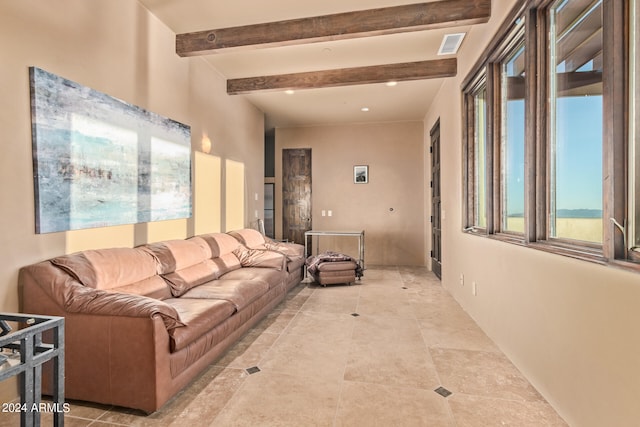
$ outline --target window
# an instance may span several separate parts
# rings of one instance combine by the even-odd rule
[[[519,0],[463,84],[464,118],[463,146],[466,159],[463,181],[466,204],[464,231],[559,254],[640,271],[640,76],[640,0]]]
[[[525,57],[524,43],[520,34],[519,43],[508,55],[501,65],[501,139],[500,144],[501,166],[500,177],[501,189],[501,231],[524,233],[524,175],[525,121]]]
[[[487,136],[486,121],[487,117],[486,100],[487,92],[484,84],[474,95],[474,157],[474,189],[475,201],[473,226],[480,228],[487,228],[486,203],[486,176],[487,170],[486,166],[487,154]]]
[[[465,142],[465,160],[468,179],[465,181],[467,201],[464,227],[469,230],[485,229],[487,225],[487,210],[486,205],[487,195],[487,96],[486,77],[484,73],[479,73],[470,85],[470,89],[465,93]]]
[[[466,228],[476,232],[483,231],[487,234],[501,233],[522,234],[524,230],[524,199],[525,189],[524,176],[525,102],[526,75],[525,70],[524,19],[519,19],[510,30],[496,50],[485,67],[480,68],[475,78],[465,85],[468,137],[466,151],[469,157],[467,176],[467,200],[472,204],[468,207]],[[500,123],[493,123],[493,117],[500,117]]]
[[[603,183],[602,176],[603,119],[603,76],[602,1],[584,0],[557,0],[549,9],[550,42],[549,47],[549,174],[549,238],[564,238],[596,243],[602,243],[602,230]]]

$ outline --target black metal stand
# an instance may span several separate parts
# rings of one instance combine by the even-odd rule
[[[64,426],[64,318],[48,316],[21,314],[0,313],[0,324],[2,331],[0,335],[0,349],[7,349],[13,352],[19,352],[19,362],[10,357],[0,365],[0,382],[15,375],[20,375],[20,393],[21,397],[20,406],[14,406],[20,413],[20,421],[22,427],[40,426],[40,413],[44,410],[53,412],[53,426],[60,427]],[[51,359],[53,364],[53,405],[45,405],[41,403],[42,388],[42,365]],[[42,341],[42,334],[47,331],[51,332],[53,343],[45,345]],[[21,327],[12,332],[8,322],[17,322]]]

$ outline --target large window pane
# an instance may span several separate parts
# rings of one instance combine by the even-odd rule
[[[549,15],[551,32],[550,37],[550,160],[550,197],[549,230],[550,237],[571,239],[598,243],[602,242],[602,138],[603,132],[602,87],[602,1],[584,0],[559,0],[552,5]]]
[[[487,122],[486,111],[486,87],[482,87],[474,96],[474,163],[474,198],[475,202],[474,213],[474,226],[482,228],[486,228],[487,224],[486,217],[486,143],[486,129]]]
[[[502,202],[501,223],[503,231],[524,233],[524,157],[525,123],[525,101],[524,42],[511,53],[501,65],[502,123],[501,136],[501,196]]]

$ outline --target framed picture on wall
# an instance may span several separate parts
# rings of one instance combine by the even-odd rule
[[[354,183],[359,184],[364,184],[368,183],[369,179],[368,169],[368,165],[356,165],[358,166],[354,166]]]
[[[128,103],[36,67],[30,67],[33,160],[34,159],[35,226],[37,234],[99,227],[186,218],[192,217],[191,148],[191,131],[189,126]]]

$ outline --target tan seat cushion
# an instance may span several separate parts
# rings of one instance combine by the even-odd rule
[[[164,302],[175,308],[179,315],[184,327],[175,328],[170,338],[170,346],[172,352],[178,351],[199,338],[211,330],[231,316],[236,310],[234,304],[225,300],[189,299],[181,297],[172,299],[165,300]]]
[[[270,290],[285,283],[286,276],[285,272],[272,269],[268,269],[256,267],[246,267],[232,271],[220,277],[219,280],[229,280],[252,281],[267,281]]]
[[[232,303],[238,311],[244,308],[270,290],[267,281],[257,280],[248,281],[244,280],[215,280],[193,288],[183,294],[181,298],[196,299],[216,299],[228,301]]]

